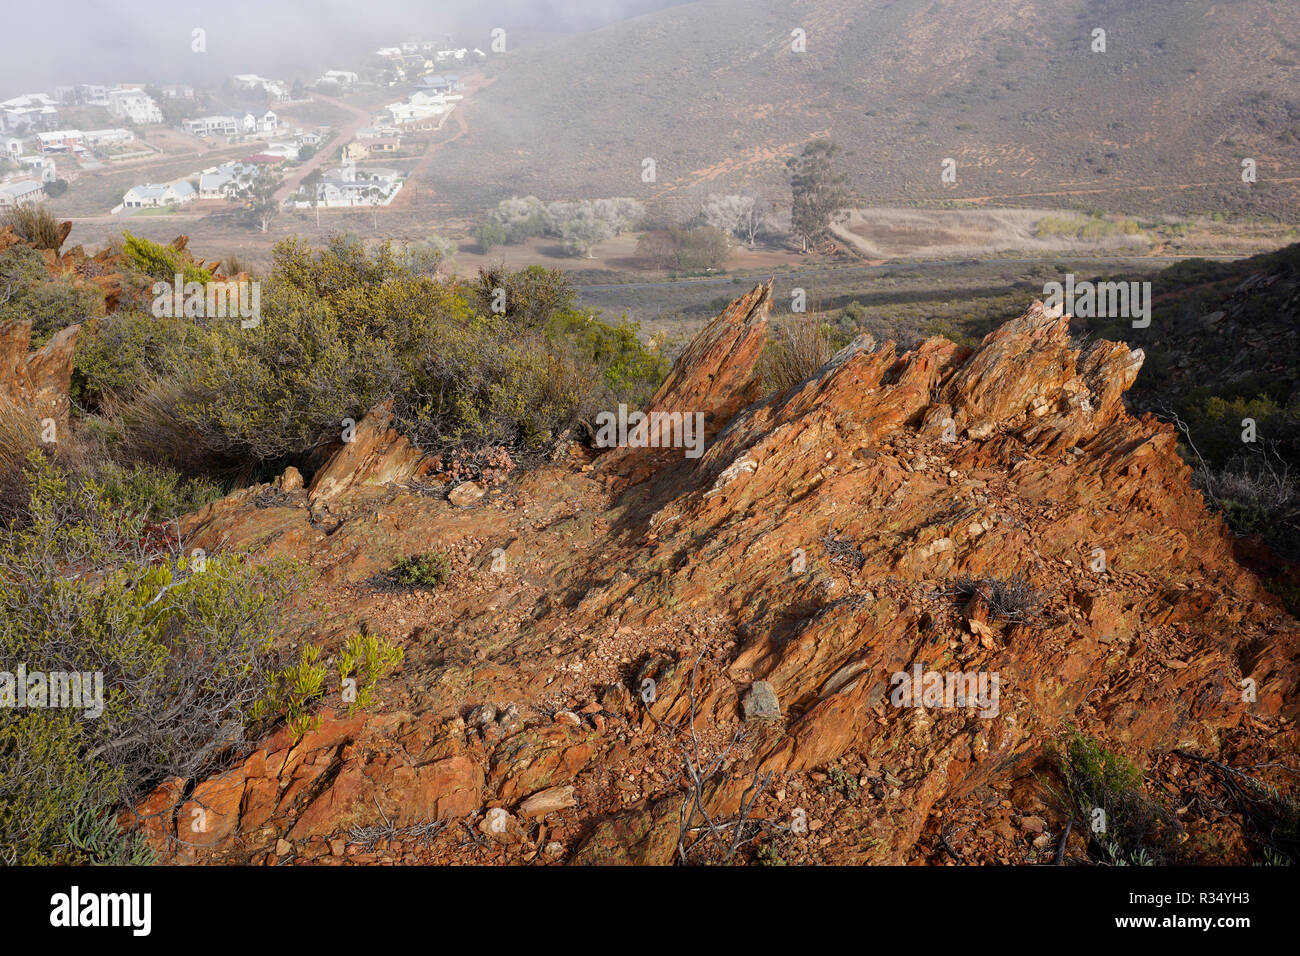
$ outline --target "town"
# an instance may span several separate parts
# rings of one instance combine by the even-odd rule
[[[375,50],[358,69],[328,69],[310,81],[274,79],[251,73],[231,74],[218,89],[205,90],[186,85],[150,86],[140,83],[59,85],[50,92],[25,92],[0,101],[0,210],[74,194],[86,175],[119,168],[138,168],[144,176],[114,197],[118,201],[95,214],[122,217],[247,208],[265,221],[268,209],[317,209],[387,206],[400,193],[407,174],[384,162],[421,153],[420,139],[438,131],[465,96],[465,82],[454,69],[472,68],[488,57],[481,49],[454,46],[448,41],[410,40]],[[369,114],[367,123],[334,126],[292,120],[295,109],[324,103],[344,107],[348,96],[362,88],[402,93]],[[218,153],[223,160],[176,175],[147,177],[152,167],[170,166],[179,154]]]

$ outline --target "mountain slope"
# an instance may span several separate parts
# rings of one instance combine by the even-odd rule
[[[1113,0],[1018,0],[1007,2],[908,0],[701,0],[511,55],[494,82],[466,106],[474,150],[448,150],[439,188],[467,209],[513,193],[555,198],[603,195],[660,196],[689,201],[690,192],[745,187],[784,203],[788,195],[781,161],[812,138],[828,134],[842,145],[853,187],[864,203],[971,198],[1014,204],[1083,204],[1106,208],[1187,213],[1224,208],[1294,217],[1298,184],[1268,182],[1300,176],[1300,7],[1269,0],[1155,0],[1138,4]],[[1243,157],[1256,159],[1260,183],[1248,188],[1239,181]],[[940,183],[940,163],[949,156],[957,161],[957,185]],[[1106,29],[1108,53],[1089,52],[1092,28]],[[642,183],[642,160],[656,159],[657,183]],[[806,31],[807,52],[791,52],[791,30]]]

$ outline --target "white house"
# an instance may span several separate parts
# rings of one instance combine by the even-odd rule
[[[130,142],[135,139],[135,134],[130,130],[123,128],[108,128],[86,131],[82,134],[85,144],[92,148],[120,143]]]
[[[18,137],[7,137],[0,141],[0,156],[15,162],[23,153],[23,140]]]
[[[244,132],[249,134],[259,132],[274,132],[278,126],[278,118],[274,112],[269,110],[259,118],[250,113],[246,113],[242,121],[242,128]]]
[[[109,110],[112,115],[126,119],[138,125],[159,124],[163,122],[161,110],[153,98],[139,89],[115,88],[107,92]]]
[[[223,135],[237,135],[240,131],[240,122],[234,116],[222,115],[213,115],[185,120],[182,126],[187,133],[200,136]]]
[[[30,93],[0,102],[0,127],[9,130],[17,130],[21,128],[36,129],[53,129],[57,124],[59,114],[54,100],[45,93]]]
[[[283,82],[262,77],[256,74],[237,74],[231,77],[236,86],[244,90],[261,89],[275,102],[283,102],[290,99],[290,91]]]
[[[405,101],[388,105],[386,109],[396,124],[406,124],[440,115],[449,109],[448,97],[443,94],[423,91],[416,91]]]
[[[20,156],[17,161],[22,165],[29,167],[35,175],[37,175],[42,183],[53,182],[57,177],[55,161],[48,156],[38,155]]]
[[[124,194],[123,206],[127,208],[152,208],[175,205],[180,205],[193,201],[198,193],[188,181],[178,180],[173,182],[161,184],[147,184],[133,187]]]
[[[386,205],[392,201],[402,185],[400,173],[392,169],[369,168],[359,169],[351,164],[327,171],[324,179],[317,185],[317,203],[326,207],[371,206]]]
[[[199,177],[198,198],[204,200],[229,198],[232,192],[249,181],[256,173],[257,167],[251,164],[236,162],[229,162],[204,170]]]
[[[298,160],[300,152],[300,147],[294,143],[282,142],[274,142],[268,144],[263,151],[264,155],[279,157],[288,160]]]
[[[0,185],[0,208],[9,208],[28,203],[38,201],[44,196],[44,187],[42,183],[30,180],[24,180]]]
[[[358,76],[355,72],[335,70],[328,70],[316,81],[319,83],[332,83],[342,86],[348,86],[355,85],[358,81]]]
[[[96,105],[105,106],[109,105],[108,88],[102,85],[84,84],[78,87],[78,94],[82,103],[89,105]]]

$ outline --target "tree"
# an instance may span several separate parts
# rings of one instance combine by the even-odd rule
[[[829,139],[818,139],[807,144],[799,157],[792,157],[786,161],[791,176],[792,202],[792,226],[801,239],[803,252],[828,236],[832,224],[840,219],[849,201],[845,176],[834,171],[834,160],[840,148]]]
[[[703,226],[694,229],[673,231],[677,247],[676,255],[678,268],[683,271],[714,270],[721,268],[729,257],[731,248],[731,241],[727,233],[713,226]]]
[[[653,268],[660,269],[671,267],[679,271],[715,270],[722,267],[730,255],[731,240],[727,233],[715,226],[703,226],[693,229],[674,227],[654,229],[644,233],[638,242],[636,249],[637,255],[649,260]]]
[[[271,221],[280,212],[280,203],[274,196],[282,184],[282,176],[270,167],[261,166],[247,183],[236,189],[235,195],[245,203],[245,215],[248,222],[259,227],[261,232],[266,232]]]
[[[654,229],[644,233],[638,241],[636,248],[636,256],[649,261],[652,268],[659,270],[666,269],[674,264],[676,253],[676,244],[670,229]]]
[[[701,208],[701,216],[705,223],[737,237],[753,247],[758,233],[766,226],[766,216],[762,210],[761,202],[757,197],[746,195],[731,195],[709,194]]]
[[[479,224],[473,231],[473,235],[482,252],[486,253],[497,246],[505,244],[507,236],[505,227],[493,218]]]
[[[560,234],[564,242],[566,250],[570,255],[594,258],[592,250],[596,244],[614,236],[614,228],[609,222],[601,219],[582,217],[566,221],[560,228]]]
[[[300,189],[306,193],[309,203],[315,211],[317,227],[320,227],[319,206],[320,201],[318,189],[323,177],[322,170],[318,167],[306,175],[300,183]]]

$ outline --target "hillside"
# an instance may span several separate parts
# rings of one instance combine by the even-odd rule
[[[698,461],[671,450],[622,448],[598,457],[579,447],[492,487],[461,485],[447,499],[421,480],[420,460],[379,409],[306,487],[296,471],[218,501],[183,522],[190,542],[307,561],[315,581],[304,605],[334,609],[319,623],[326,648],[357,625],[404,648],[403,667],[379,686],[375,712],[332,711],[300,740],[281,729],[220,775],[164,784],[139,808],[155,846],[173,862],[835,863],[1115,861],[1245,862],[1263,844],[1294,853],[1293,831],[1259,829],[1271,806],[1261,802],[1236,815],[1209,810],[1223,795],[1205,756],[1233,765],[1267,766],[1294,751],[1297,622],[1234,560],[1232,539],[1190,486],[1172,426],[1130,416],[1121,403],[1145,356],[1111,341],[1073,349],[1067,323],[1035,304],[970,350],[936,337],[909,351],[861,339],[797,388],[751,404],[772,292],[765,284],[732,303],[682,354],[649,408],[704,410],[709,447]],[[1106,740],[1152,776],[1173,806],[1200,808],[1182,815],[1118,786],[1109,831],[1090,840],[1046,786],[1054,746],[1068,727]],[[935,709],[901,706],[891,694],[912,672],[996,675],[1002,691]],[[441,588],[406,593],[378,583],[391,560],[437,542],[453,572]],[[201,837],[179,830],[201,807],[207,825]]]
[[[782,161],[815,136],[830,136],[843,146],[845,166],[860,202],[878,204],[967,199],[1006,205],[1076,205],[1150,214],[1212,211],[1295,218],[1300,154],[1300,7],[1270,0],[1156,0],[1139,4],[1114,0],[1017,0],[1013,2],[906,0],[700,0],[508,55],[492,84],[465,107],[471,134],[439,157],[438,197],[470,212],[509,194],[535,194],[544,198],[621,195],[686,201],[693,192],[748,188],[784,205],[788,200]],[[1249,188],[1239,181],[1242,157],[1256,159],[1260,182]],[[940,183],[940,162],[948,156],[958,160],[957,184]],[[1107,30],[1107,53],[1088,50],[1093,27]],[[657,183],[641,183],[643,158],[657,161]],[[791,30],[806,30],[807,52],[791,53]]]

